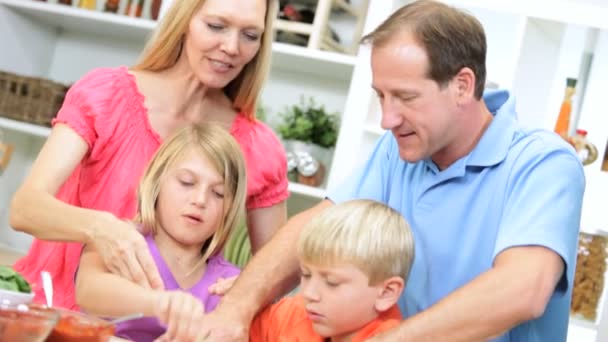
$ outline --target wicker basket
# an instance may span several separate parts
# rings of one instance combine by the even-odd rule
[[[52,120],[56,115],[63,102],[68,87],[64,85],[49,80],[38,78],[22,76],[10,73],[0,71],[0,115],[9,118],[34,124],[46,126],[50,127]]]

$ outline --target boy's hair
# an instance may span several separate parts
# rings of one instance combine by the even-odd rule
[[[230,234],[244,218],[246,191],[247,183],[244,157],[238,144],[226,130],[215,124],[206,123],[198,125],[189,125],[179,130],[163,143],[149,164],[140,183],[138,190],[138,211],[135,221],[141,224],[155,234],[158,228],[156,212],[156,205],[162,180],[175,162],[189,151],[194,150],[205,156],[211,163],[219,174],[223,176],[224,184],[224,215],[220,225],[211,238],[206,241],[202,251],[204,260],[221,251]]]
[[[298,254],[301,261],[316,265],[331,266],[343,263],[353,264],[369,277],[370,285],[375,285],[391,277],[396,276],[402,277],[406,282],[414,257],[414,241],[412,233],[408,224],[399,212],[381,203],[370,200],[353,200],[332,206],[313,219],[303,230],[298,243]]]
[[[486,76],[486,53],[487,47],[485,33],[482,25],[474,16],[438,1],[428,0],[419,0],[404,6],[395,12],[372,32],[362,38],[362,43],[371,43],[372,47],[379,47],[387,43],[404,32],[410,32],[421,46],[426,50],[428,61],[428,77],[442,86],[446,85],[464,66],[469,68],[475,73],[475,98],[480,99],[483,93]]]

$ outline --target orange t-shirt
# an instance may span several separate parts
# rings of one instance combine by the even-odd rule
[[[309,319],[301,296],[286,297],[277,303],[270,306],[255,317],[250,329],[250,342],[323,342],[324,338],[316,333],[313,329],[312,323]],[[398,325],[402,319],[398,308],[396,305],[382,314],[375,320],[371,322],[357,332],[357,334],[353,337],[352,342],[361,342],[379,333],[390,329]]]

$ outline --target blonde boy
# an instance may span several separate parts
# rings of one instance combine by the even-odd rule
[[[250,342],[283,341],[353,341],[362,341],[374,335],[397,325],[402,318],[396,303],[403,290],[414,257],[414,241],[409,226],[399,213],[383,204],[368,200],[353,200],[330,207],[309,223],[303,231],[298,244],[298,254],[301,270],[301,286],[299,295],[286,298],[272,305],[258,315],[252,324],[250,334]]]

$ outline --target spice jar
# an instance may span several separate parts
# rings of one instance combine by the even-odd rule
[[[120,1],[118,0],[106,0],[104,7],[104,11],[106,12],[117,13],[119,8],[119,5]]]

